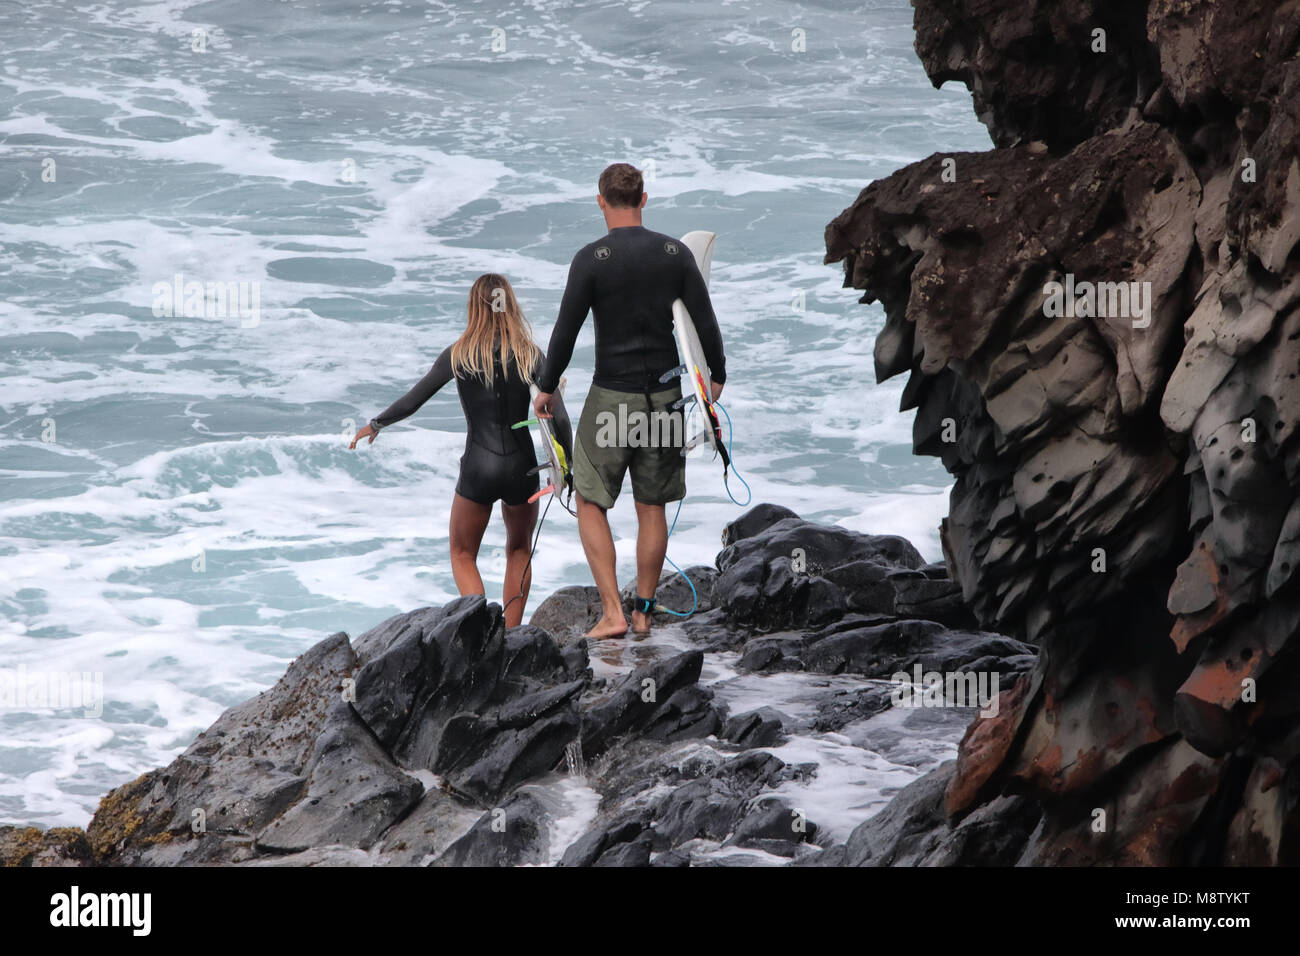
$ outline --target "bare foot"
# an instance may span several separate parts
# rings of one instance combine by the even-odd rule
[[[613,638],[622,636],[628,631],[628,625],[626,619],[620,615],[617,619],[606,616],[602,616],[584,636],[588,638],[597,639]]]
[[[634,611],[632,617],[632,624],[631,628],[633,633],[639,636],[645,636],[649,634],[651,629],[651,620],[649,616],[640,612]]]

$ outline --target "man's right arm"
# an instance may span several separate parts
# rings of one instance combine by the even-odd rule
[[[542,373],[537,382],[539,391],[552,394],[558,386],[560,377],[570,362],[577,336],[592,305],[593,277],[589,263],[580,251],[572,262],[558,315],[546,353],[546,360]]]

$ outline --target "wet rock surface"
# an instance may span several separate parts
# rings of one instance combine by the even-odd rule
[[[0,850],[13,865],[265,865],[596,866],[781,865],[818,859],[835,841],[800,798],[820,769],[790,742],[830,736],[836,747],[896,747],[907,732],[871,723],[897,705],[895,672],[914,669],[1016,678],[1034,658],[1030,644],[914,616],[918,607],[955,594],[942,565],[926,564],[908,541],[807,522],[776,506],[761,505],[729,524],[715,567],[687,569],[704,610],[684,623],[658,614],[650,638],[619,642],[612,667],[608,642],[593,644],[573,632],[592,618],[595,589],[565,588],[539,605],[529,624],[506,631],[500,607],[477,595],[395,616],[353,640],[340,632],[295,659],[276,686],[229,710],[167,767],[152,771],[105,796],[87,831],[0,831]],[[913,737],[943,726],[950,740],[973,711],[957,710],[936,725],[918,710]],[[680,576],[666,574],[659,593],[665,604],[691,592]],[[774,706],[732,707],[737,680]],[[965,620],[965,606],[947,604],[950,620]],[[786,683],[791,674],[804,675],[793,698]],[[566,635],[558,639],[539,622],[549,622]],[[737,675],[717,683],[719,669]]]
[[[1293,702],[1299,674],[1300,590],[1296,574],[1300,529],[1300,129],[1300,9],[1288,3],[1102,2],[915,0],[916,47],[933,82],[964,81],[997,148],[981,153],[934,155],[873,183],[826,229],[827,261],[844,263],[846,283],[883,306],[887,320],[874,348],[877,379],[908,373],[902,407],[915,410],[914,449],[940,458],[956,480],[941,535],[949,569],[981,626],[1041,647],[1037,664],[999,710],[970,728],[942,802],[944,828],[972,819],[1020,832],[1021,794],[1043,811],[1018,861],[1028,863],[1208,864],[1300,862],[1300,714]],[[848,854],[852,861],[920,862],[944,857],[934,848]],[[1123,823],[1096,834],[1087,822],[1098,807]],[[924,586],[894,608],[926,606]],[[1068,310],[1048,300],[1065,287],[1074,290]],[[1141,309],[1120,299],[1120,285],[1143,298]]]

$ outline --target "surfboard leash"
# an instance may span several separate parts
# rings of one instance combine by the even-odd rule
[[[558,496],[552,495],[543,509],[536,528],[530,553],[521,577],[521,591],[515,596],[509,599],[503,608],[503,614],[515,600],[523,599],[524,593],[522,588],[523,582],[527,581],[531,566],[531,562],[538,546],[543,525],[552,502]]]
[[[693,600],[692,608],[686,612],[679,612],[660,605],[656,605],[661,611],[680,618],[688,618],[695,613],[699,605],[698,594],[693,583],[683,570],[676,565],[667,555],[665,550],[665,560],[688,584],[692,590]],[[670,539],[680,514],[684,498],[678,500],[678,506],[672,523],[669,528],[666,540]]]
[[[728,423],[728,434],[725,460],[731,468],[724,467],[724,487],[733,503],[741,507],[747,506],[752,500],[752,490],[735,466],[734,451],[734,427],[728,411],[719,401],[715,400],[712,404],[723,411]],[[689,577],[665,553],[665,559],[673,568],[691,587],[693,598],[692,609],[688,612],[679,612],[660,605],[659,609],[676,617],[685,618],[692,616],[699,607],[698,592]],[[742,503],[736,499],[729,486],[729,474],[734,474],[746,489],[747,499]],[[680,514],[684,499],[679,499],[677,510],[666,537],[670,539]]]
[[[734,427],[728,411],[719,400],[714,400],[713,405],[722,410],[726,417],[728,426],[727,459],[730,464],[730,469],[724,468],[724,487],[733,503],[741,507],[747,507],[752,501],[752,490],[738,470],[735,465],[733,445],[734,433]],[[747,498],[745,502],[738,502],[729,486],[729,474],[733,474],[744,486],[747,493]]]

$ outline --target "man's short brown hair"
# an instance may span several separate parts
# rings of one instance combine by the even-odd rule
[[[643,174],[635,167],[627,163],[616,163],[607,167],[600,176],[598,185],[600,194],[608,205],[615,207],[639,207],[644,190]]]

